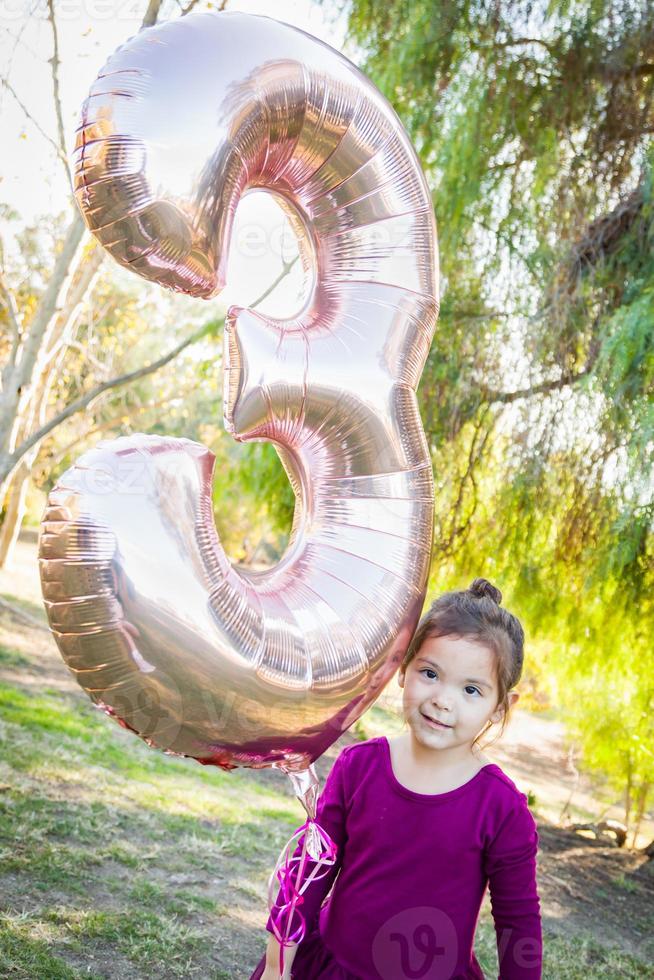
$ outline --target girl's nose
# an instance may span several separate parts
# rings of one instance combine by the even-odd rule
[[[432,698],[432,703],[441,710],[451,711],[452,706],[451,701],[451,696],[444,691],[435,693]]]

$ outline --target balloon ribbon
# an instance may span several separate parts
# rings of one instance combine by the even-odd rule
[[[337,851],[335,843],[314,819],[309,818],[294,833],[284,847],[269,881],[269,905],[271,912],[271,923],[274,934],[280,945],[280,978],[284,972],[284,947],[301,943],[305,935],[306,923],[299,906],[303,904],[303,894],[311,883],[324,877],[335,863]],[[307,875],[307,857],[316,863]],[[273,900],[273,892],[277,882],[279,889],[277,900]],[[297,853],[301,843],[301,850]]]

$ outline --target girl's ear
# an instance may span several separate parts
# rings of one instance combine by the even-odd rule
[[[520,695],[518,691],[512,691],[507,694],[508,705],[507,710],[510,710],[519,699]],[[494,723],[500,722],[503,716],[504,712],[502,708],[498,707],[491,717],[491,721]]]
[[[404,687],[405,676],[405,672],[404,668],[400,668],[397,677],[400,688]]]

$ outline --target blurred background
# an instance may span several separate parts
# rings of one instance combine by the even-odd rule
[[[265,876],[300,813],[279,774],[215,773],[155,754],[96,714],[69,678],[45,626],[36,559],[36,534],[47,494],[66,467],[99,440],[139,431],[183,436],[205,443],[216,455],[214,506],[217,530],[232,560],[267,567],[284,552],[292,520],[293,494],[272,446],[237,444],[222,423],[222,328],[226,309],[234,303],[284,317],[300,309],[306,297],[293,231],[272,198],[252,192],[239,205],[225,292],[209,303],[167,294],[120,269],[85,234],[70,191],[70,157],[78,114],[91,82],[114,49],[145,25],[208,9],[269,14],[305,30],[347,54],[388,97],[408,130],[432,190],[440,243],[442,310],[418,394],[437,485],[434,548],[428,598],[487,576],[526,627],[527,643],[520,703],[504,740],[488,750],[529,796],[541,830],[543,907],[550,936],[547,977],[653,976],[654,838],[654,146],[654,7],[643,0],[449,0],[304,0],[199,2],[170,0],[0,0],[0,488],[0,974],[10,976],[247,977],[263,947]],[[393,680],[378,703],[347,736],[350,740],[398,730],[398,687]],[[486,915],[480,960],[492,973],[493,939]]]

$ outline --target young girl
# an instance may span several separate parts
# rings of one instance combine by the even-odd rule
[[[339,847],[336,864],[325,877],[309,886],[300,907],[307,924],[303,943],[285,950],[285,980],[484,980],[473,949],[476,924],[487,884],[490,892],[501,980],[541,980],[542,945],[540,906],[536,880],[537,830],[525,796],[499,766],[486,759],[476,744],[492,725],[501,721],[500,736],[519,694],[512,690],[522,674],[524,634],[519,620],[500,606],[501,591],[480,577],[467,590],[444,594],[435,601],[417,628],[397,677],[403,690],[403,714],[409,729],[391,738],[379,737],[345,747],[334,764],[317,805],[317,820]],[[279,980],[279,944],[271,934],[266,953],[249,980]],[[332,894],[321,910],[321,902],[334,883]]]

